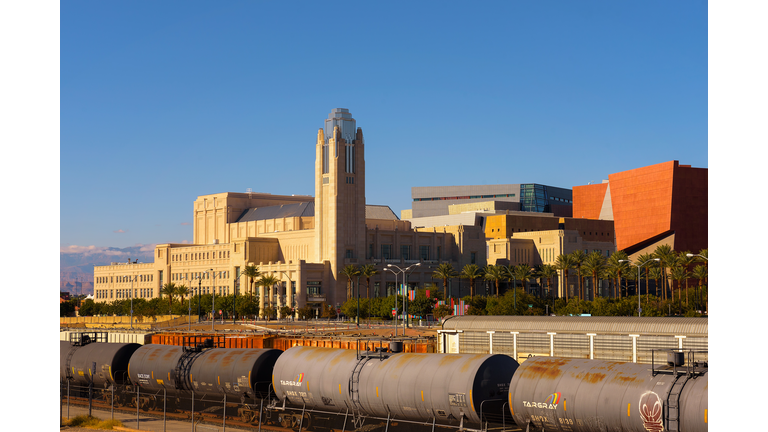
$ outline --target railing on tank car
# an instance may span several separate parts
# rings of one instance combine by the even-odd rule
[[[689,377],[706,373],[708,369],[708,363],[704,362],[696,361],[696,354],[708,354],[707,350],[662,349],[661,349],[651,349],[651,357],[652,375],[663,374],[673,374],[671,375],[685,374]],[[662,352],[666,354],[667,361],[663,363],[656,362],[655,356],[657,352]]]
[[[74,346],[83,346],[93,342],[100,342],[107,343],[109,334],[108,332],[74,332],[69,334],[69,342]]]
[[[181,345],[185,352],[192,351],[198,352],[210,348],[226,348],[226,335],[217,335],[213,336],[209,335],[205,336],[195,335],[193,336],[183,336]]]

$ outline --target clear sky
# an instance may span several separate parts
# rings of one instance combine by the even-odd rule
[[[367,203],[390,206],[396,214],[411,207],[411,186],[537,183],[569,188],[606,179],[612,173],[671,160],[697,167],[708,167],[708,15],[705,1],[634,1],[336,2],[69,1],[60,3],[60,245],[102,247],[192,241],[192,203],[198,195],[222,192],[260,192],[314,195],[314,148],[317,131],[333,107],[348,108],[366,137]]]

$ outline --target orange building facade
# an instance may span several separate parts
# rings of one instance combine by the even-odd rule
[[[573,187],[573,218],[605,219],[614,221],[617,250],[624,250],[631,254],[660,241],[672,242],[674,250],[698,252],[708,246],[708,168],[694,168],[689,165],[680,165],[678,161],[670,161],[609,175],[608,183]]]

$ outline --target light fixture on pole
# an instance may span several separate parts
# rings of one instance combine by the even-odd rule
[[[704,259],[707,261],[708,261],[708,258],[702,255],[698,254],[687,253],[686,256],[689,257],[694,257],[694,256],[703,258]]]
[[[388,271],[394,274],[395,276],[395,281],[396,293],[397,291],[397,277],[398,273],[391,269],[386,267],[382,270],[387,271]],[[393,320],[394,320],[395,337],[396,335],[397,337],[397,316],[395,312]],[[397,300],[395,300],[395,311],[397,308]]]
[[[637,291],[638,299],[638,317],[641,317],[642,307],[641,309],[640,290],[640,268],[646,264],[652,261],[660,261],[660,259],[658,258],[652,258],[642,263],[637,265],[638,269],[638,287]],[[619,260],[619,262],[626,262],[631,264],[629,260]],[[648,291],[648,287],[646,285],[646,292]]]
[[[397,269],[403,273],[403,307],[403,336],[405,336],[405,331],[408,325],[407,304],[407,296],[408,292],[407,283],[407,272],[413,268],[421,265],[421,263],[416,263],[404,269],[402,269],[397,266],[392,264],[388,264],[387,267],[393,267]]]

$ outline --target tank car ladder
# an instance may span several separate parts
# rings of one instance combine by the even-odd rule
[[[354,405],[355,409],[359,408],[359,377],[362,369],[369,359],[369,357],[362,356],[359,360],[355,366],[350,377],[349,386],[349,391],[351,399]]]
[[[683,388],[687,382],[689,377],[688,374],[681,373],[676,375],[674,381],[667,395],[667,409],[665,414],[665,418],[667,425],[667,430],[670,432],[679,432],[679,428],[680,412],[679,408],[680,396]]]

